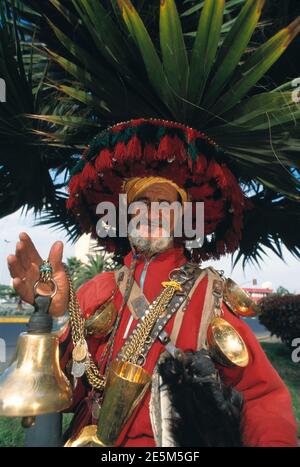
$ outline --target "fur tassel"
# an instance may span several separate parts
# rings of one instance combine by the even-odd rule
[[[182,353],[180,358],[175,359],[170,355],[166,356],[159,366],[159,370],[163,383],[163,387],[167,387],[172,407],[171,431],[177,447],[217,447],[242,446],[240,422],[242,407],[242,398],[240,394],[231,388],[224,385],[214,364],[206,350],[203,349],[197,352]]]

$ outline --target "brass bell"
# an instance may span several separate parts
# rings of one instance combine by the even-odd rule
[[[19,335],[15,354],[10,364],[0,375],[0,416],[10,416],[33,417],[38,415],[62,411],[72,404],[72,390],[69,382],[60,368],[59,359],[59,339],[50,332],[52,327],[52,319],[47,313],[52,297],[37,295],[34,303],[35,309],[28,326],[28,332]]]
[[[209,352],[212,358],[224,366],[230,366],[246,367],[249,361],[249,357],[246,345],[239,333],[235,330],[233,326],[221,317],[217,316],[212,319],[212,320],[208,328],[207,337],[207,343]]]

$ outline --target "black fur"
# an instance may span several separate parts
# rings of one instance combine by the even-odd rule
[[[169,355],[160,363],[159,370],[164,385],[168,390],[174,413],[171,422],[173,436],[177,445],[183,447],[209,447],[242,446],[240,424],[242,405],[242,395],[231,388],[224,385],[214,364],[205,349],[197,352],[184,353],[176,359]]]

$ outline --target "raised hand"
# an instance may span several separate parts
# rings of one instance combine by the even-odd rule
[[[22,232],[19,236],[20,241],[16,245],[16,250],[14,255],[9,255],[7,259],[8,267],[13,280],[13,287],[22,299],[29,304],[33,304],[34,298],[33,286],[40,277],[39,268],[43,261],[28,234]],[[55,281],[57,285],[57,294],[53,297],[49,311],[52,316],[60,316],[64,314],[68,307],[69,293],[69,288],[67,276],[62,262],[63,250],[63,243],[57,240],[52,246],[49,253],[49,261],[52,267],[52,277]],[[54,288],[46,284],[40,284],[38,290],[41,293],[49,293]]]

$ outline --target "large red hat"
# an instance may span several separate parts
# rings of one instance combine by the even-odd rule
[[[70,196],[66,205],[74,214],[82,233],[90,233],[97,238],[96,225],[99,218],[96,213],[96,206],[102,201],[112,201],[118,208],[118,198],[125,180],[133,177],[160,176],[172,181],[187,191],[190,201],[204,201],[205,239],[203,246],[194,252],[197,259],[218,258],[222,255],[235,251],[240,241],[243,223],[243,213],[247,202],[236,178],[226,165],[224,154],[217,144],[202,133],[179,123],[155,119],[136,119],[110,127],[95,137],[84,152],[81,159],[73,171],[69,186]],[[98,239],[109,248],[118,252],[121,242],[118,238]]]

